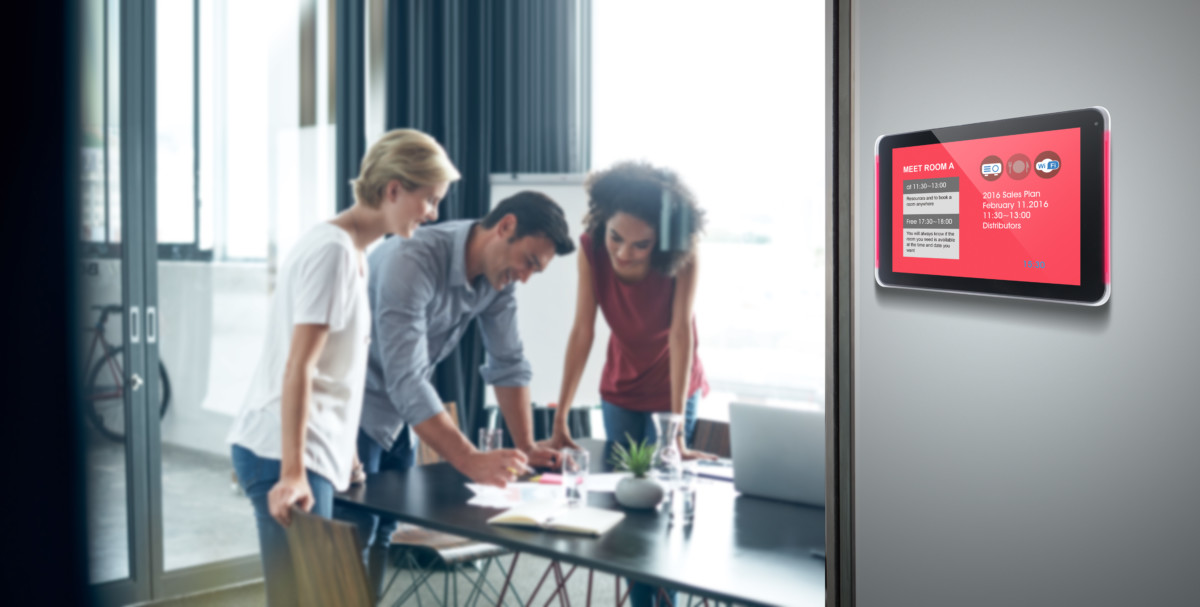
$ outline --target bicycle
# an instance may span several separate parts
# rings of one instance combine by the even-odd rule
[[[87,351],[88,358],[84,369],[90,368],[84,394],[87,402],[86,416],[96,429],[105,437],[116,442],[125,442],[125,379],[122,366],[123,346],[113,346],[105,336],[106,323],[110,314],[121,316],[123,309],[120,305],[94,305],[90,307],[100,313],[97,322],[90,328],[84,330],[85,334],[89,332],[95,334]],[[171,396],[171,387],[166,369],[161,360],[158,365],[160,378],[159,415],[160,419],[166,414]],[[100,358],[92,363],[98,345],[101,351]]]

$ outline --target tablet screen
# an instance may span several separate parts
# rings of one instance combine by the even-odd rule
[[[882,137],[879,143],[877,276],[882,286],[900,286],[1100,304],[1107,294],[1105,220],[1106,136],[1107,113],[1092,109]]]

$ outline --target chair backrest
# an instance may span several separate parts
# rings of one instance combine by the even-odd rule
[[[714,454],[720,457],[727,458],[731,457],[730,432],[729,422],[724,422],[702,419],[698,419],[696,423],[693,438],[692,448]]]
[[[291,523],[287,528],[287,535],[295,572],[297,592],[301,607],[370,607],[374,605],[373,596],[362,560],[362,550],[355,525],[320,517],[293,507],[291,511]]]
[[[424,442],[419,442],[417,465],[426,465],[441,462],[445,460],[430,446]],[[446,411],[450,416],[456,428],[460,427],[456,403],[452,402],[448,402],[443,404]],[[467,437],[469,441],[474,442],[473,437]]]

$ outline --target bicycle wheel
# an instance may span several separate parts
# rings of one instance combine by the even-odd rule
[[[89,375],[86,394],[88,399],[87,416],[97,430],[105,437],[117,442],[125,442],[125,418],[124,379],[121,355],[124,347],[118,347],[110,350],[95,363]],[[171,388],[165,368],[160,359],[159,364],[159,415],[160,419],[165,415],[170,401]]]

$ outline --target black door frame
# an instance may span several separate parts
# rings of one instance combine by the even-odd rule
[[[854,478],[853,454],[854,441],[853,356],[854,334],[853,312],[855,272],[853,263],[854,241],[852,146],[853,138],[851,0],[827,0],[826,39],[826,158],[826,294],[826,557],[827,606],[851,607],[855,604],[854,587]]]

